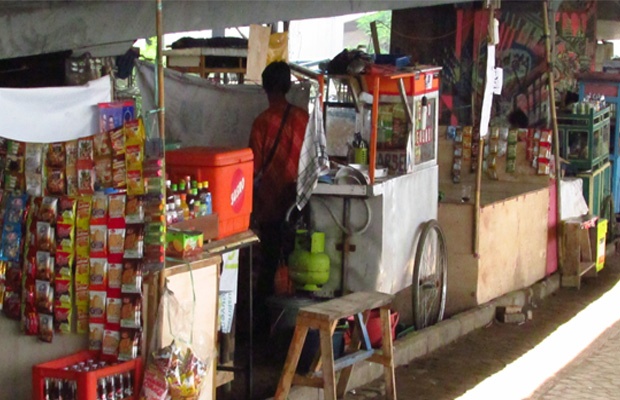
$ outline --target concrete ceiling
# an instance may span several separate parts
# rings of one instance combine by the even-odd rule
[[[0,59],[4,59],[107,44],[121,43],[155,35],[155,0],[126,1],[110,0],[106,1],[90,0],[49,0],[45,1],[0,1]],[[243,26],[250,24],[333,16],[381,10],[432,6],[442,4],[472,2],[468,0],[256,0],[252,1],[238,0],[163,0],[164,33]]]

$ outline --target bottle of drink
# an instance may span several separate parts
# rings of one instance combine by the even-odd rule
[[[190,211],[189,207],[187,203],[187,195],[186,193],[182,193],[181,195],[180,193],[180,203],[183,214],[183,220],[189,220],[190,216]]]
[[[186,194],[186,183],[184,180],[180,180],[178,184],[178,193],[179,195],[184,194]]]
[[[209,189],[209,182],[204,180],[203,185],[203,193],[200,197],[201,199],[201,203],[205,204],[206,208],[206,213],[208,214],[212,214],[212,197],[211,193]]]
[[[97,395],[98,399],[96,400],[107,400],[107,395],[105,378],[102,378],[98,380],[97,391]]]
[[[172,194],[172,198],[169,204],[174,204],[175,201],[178,196],[178,185],[176,184],[172,184],[171,187]]]
[[[132,396],[134,391],[133,382],[133,378],[130,372],[125,373],[125,397],[127,397]]]
[[[172,185],[170,180],[166,180],[166,204],[173,203],[174,199],[173,195],[174,195],[172,188]]]
[[[185,183],[186,190],[188,193],[191,188],[191,182],[192,180],[190,175],[186,175],[184,179]]]
[[[107,382],[106,390],[107,392],[107,400],[115,400],[116,396],[115,382],[112,376],[108,376],[106,380]]]
[[[174,210],[174,214],[176,218],[176,222],[180,222],[184,220],[184,211],[182,206],[182,202],[181,198],[177,198],[176,200],[175,198]]]
[[[198,199],[194,201],[192,210],[190,210],[190,218],[195,218],[203,216],[201,207],[202,205],[200,201]]]

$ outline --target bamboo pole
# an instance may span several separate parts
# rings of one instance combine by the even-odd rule
[[[163,7],[162,0],[156,0],[156,24],[157,46],[156,58],[157,70],[157,80],[160,84],[156,85],[158,90],[157,95],[157,102],[156,107],[158,115],[159,135],[163,142],[165,138],[165,114],[164,109],[165,105],[164,94],[164,82],[163,59],[163,42],[162,38],[163,34]]]
[[[556,176],[555,182],[556,196],[556,231],[557,253],[558,260],[561,260],[562,248],[560,227],[561,217],[561,162],[560,157],[559,134],[557,121],[555,95],[554,72],[553,56],[551,50],[549,17],[548,13],[549,7],[549,2],[545,0],[543,3],[544,34],[545,40],[545,47],[547,66],[547,71],[549,83],[549,90],[550,110],[553,133],[554,156]]]

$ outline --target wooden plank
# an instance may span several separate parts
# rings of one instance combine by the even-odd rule
[[[580,257],[581,261],[592,261],[595,259],[592,255],[592,243],[590,240],[589,229],[580,229],[578,233],[580,250]]]
[[[596,266],[596,263],[593,261],[584,261],[579,263],[579,275],[582,276]]]
[[[386,387],[386,395],[389,400],[396,400],[396,393],[395,376],[393,354],[393,347],[391,325],[390,309],[382,307],[380,311],[382,334],[382,348],[384,357],[387,358],[388,364],[384,366],[384,375]]]
[[[253,231],[250,230],[234,234],[220,240],[214,241],[207,243],[203,246],[203,250],[209,253],[214,254],[233,250],[235,249],[251,243],[256,243],[260,241],[258,237]]]
[[[337,400],[335,371],[332,335],[328,330],[323,329],[319,331],[320,337],[321,356],[323,365],[322,369],[324,386],[323,387],[324,396],[325,400]]]
[[[293,384],[294,385],[312,387],[319,388],[323,388],[323,381],[322,376],[320,377],[314,377],[304,376],[296,374],[293,379],[292,385]]]
[[[301,353],[308,331],[308,327],[297,322],[287,356],[277,388],[274,400],[285,400],[287,399]]]
[[[248,53],[248,48],[218,47],[191,47],[193,48],[165,50],[162,55],[172,58],[181,57],[215,56],[236,57],[247,57]]]
[[[393,295],[376,292],[355,292],[345,296],[302,308],[299,310],[298,317],[306,316],[323,320],[332,321],[347,317],[355,314],[359,312],[376,308],[390,304],[395,296]]]
[[[250,30],[248,43],[247,66],[246,79],[260,84],[262,72],[266,66],[269,47],[269,40],[271,33],[271,27],[252,24],[250,26]]]
[[[234,380],[234,372],[230,371],[217,371],[216,376],[216,387],[219,387]]]

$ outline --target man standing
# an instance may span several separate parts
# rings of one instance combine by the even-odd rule
[[[288,64],[279,60],[268,65],[262,73],[262,83],[270,106],[254,120],[250,137],[250,146],[254,154],[254,196],[253,215],[261,242],[262,250],[262,260],[258,277],[257,292],[262,303],[272,292],[274,274],[281,256],[282,227],[287,211],[295,201],[295,182],[297,178],[299,158],[309,117],[306,111],[289,103],[285,97],[291,86],[291,73]]]

